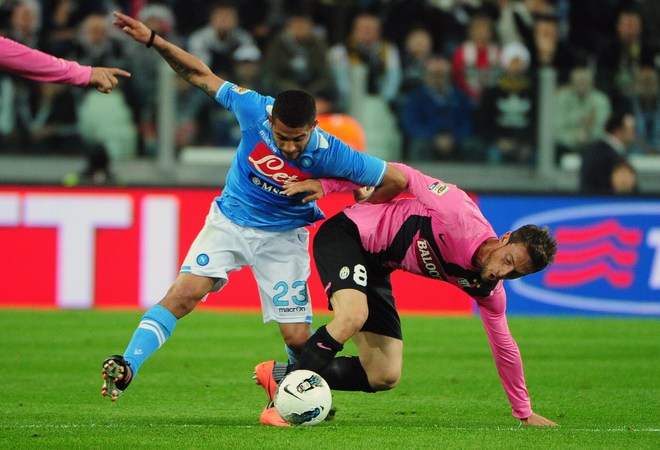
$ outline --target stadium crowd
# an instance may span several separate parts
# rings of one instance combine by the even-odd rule
[[[658,71],[660,67],[660,3],[652,0],[288,0],[211,1],[199,0],[4,0],[0,2],[0,35],[52,54],[88,65],[124,68],[133,74],[110,95],[58,85],[37,83],[4,73],[0,74],[0,153],[43,154],[89,154],[98,161],[155,156],[157,152],[158,71],[161,57],[151,49],[134,45],[112,26],[111,11],[118,10],[140,19],[156,32],[201,58],[215,73],[242,86],[272,95],[289,88],[305,89],[324,105],[319,112],[341,114],[357,119],[365,131],[367,149],[385,159],[411,161],[431,160],[531,164],[536,158],[539,69],[551,66],[557,74],[555,142],[558,161],[565,154],[580,154],[584,148],[613,139],[606,126],[613,110],[630,114],[635,133],[620,146],[614,146],[623,162],[629,154],[660,154],[660,111]],[[204,94],[178,79],[176,85],[176,148],[201,145],[236,146],[241,135],[232,114],[218,107]]]

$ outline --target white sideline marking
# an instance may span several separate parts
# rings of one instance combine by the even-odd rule
[[[7,426],[8,429],[17,428],[22,428],[26,429],[39,428],[66,429],[71,428],[138,428],[144,429],[145,425],[134,425],[106,424],[100,425],[92,423],[93,424],[27,424],[15,426]],[[634,433],[656,433],[660,432],[660,428],[645,428],[641,429],[627,428],[593,429],[573,428],[564,428],[566,431],[594,433],[602,432],[613,433],[627,432]],[[521,427],[503,428],[498,427],[492,428],[481,428],[453,427],[449,428],[445,427],[432,427],[448,431],[518,431],[530,428],[561,429],[562,427],[525,427]],[[228,426],[219,424],[180,424],[176,427],[183,428],[206,428],[220,426]],[[232,425],[231,428],[259,428],[262,426],[244,425]],[[415,428],[427,430],[430,427],[405,427],[411,429]],[[147,427],[155,427],[159,425],[152,424]]]

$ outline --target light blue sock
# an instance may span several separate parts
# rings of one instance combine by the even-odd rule
[[[289,365],[293,366],[293,365],[297,364],[300,355],[290,348],[285,343],[285,350],[287,354],[288,358],[288,361]],[[312,330],[312,336],[315,332],[315,330]]]
[[[298,361],[299,358],[299,354],[295,352],[285,344],[285,350],[287,354],[288,358],[288,362],[291,366],[295,365]]]
[[[123,355],[125,359],[130,365],[133,377],[137,374],[138,370],[145,361],[150,356],[164,344],[174,330],[177,320],[167,309],[159,305],[155,305],[144,314]]]

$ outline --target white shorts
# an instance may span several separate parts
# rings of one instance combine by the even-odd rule
[[[275,232],[240,226],[228,219],[213,201],[203,228],[192,243],[181,268],[180,272],[219,279],[210,292],[218,292],[228,281],[228,276],[231,271],[240,269],[245,266],[251,267],[259,289],[264,323],[275,321],[279,323],[312,323],[312,308],[307,285],[307,280],[310,274],[309,231],[303,227],[292,230]]]

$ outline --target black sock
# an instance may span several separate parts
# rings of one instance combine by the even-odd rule
[[[360,391],[372,393],[376,391],[370,386],[367,375],[358,357],[354,356],[337,357],[319,374],[325,379],[332,390],[353,391]]]
[[[305,369],[313,371],[320,374],[323,369],[333,360],[337,353],[343,349],[343,345],[334,339],[327,331],[325,326],[322,326],[312,335],[306,343],[300,355],[297,363],[293,366],[291,370]]]

